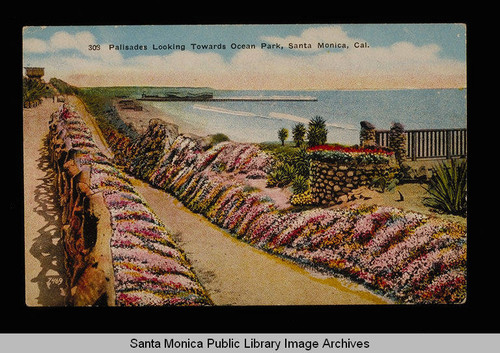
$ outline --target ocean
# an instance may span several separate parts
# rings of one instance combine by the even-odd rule
[[[193,127],[193,132],[210,134],[225,133],[231,140],[242,142],[255,142],[278,141],[278,129],[285,128],[289,130],[288,140],[292,141],[292,129],[299,121],[307,125],[308,121],[318,115],[326,121],[328,132],[328,142],[351,145],[359,143],[360,121],[369,121],[378,129],[389,129],[394,121],[400,123],[407,129],[467,128],[467,89],[413,89],[411,90],[331,91],[231,91],[213,90],[214,97],[264,97],[271,96],[316,98],[316,101],[203,101],[180,102],[174,101],[144,102],[162,110],[176,121],[181,121],[186,125]]]

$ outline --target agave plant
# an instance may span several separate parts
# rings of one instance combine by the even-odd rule
[[[450,214],[459,215],[465,215],[467,208],[467,160],[459,161],[452,159],[450,164],[443,162],[433,168],[432,176],[427,187],[424,187],[429,194],[424,200],[424,204],[431,207],[445,212]]]
[[[267,183],[267,187],[283,187],[289,185],[293,180],[296,174],[294,166],[283,162],[278,162],[275,167],[275,169],[268,174]]]
[[[309,188],[309,179],[306,177],[302,175],[296,175],[292,182],[292,187],[294,195],[295,194],[301,194],[308,190]]]

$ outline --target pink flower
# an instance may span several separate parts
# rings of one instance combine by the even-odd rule
[[[164,271],[170,273],[176,273],[189,274],[190,270],[176,260],[156,253],[143,248],[121,248],[113,247],[112,250],[113,262],[119,263],[120,262],[127,262],[146,269],[150,269],[156,271]]]

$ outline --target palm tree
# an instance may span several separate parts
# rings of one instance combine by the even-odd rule
[[[320,116],[316,116],[310,120],[307,134],[309,147],[318,146],[316,145],[321,145],[326,144],[328,131],[326,127],[326,123],[324,119]]]
[[[288,138],[288,130],[285,128],[283,128],[278,131],[278,137],[282,144],[283,147],[284,145],[285,140]]]
[[[294,126],[294,127],[292,131],[293,139],[296,145],[296,147],[300,147],[304,142],[304,139],[306,135],[307,131],[304,124],[303,123],[299,123]]]

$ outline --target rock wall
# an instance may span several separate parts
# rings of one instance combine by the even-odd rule
[[[55,172],[56,184],[62,212],[62,231],[69,291],[68,305],[81,306],[97,305],[120,306],[168,305],[210,305],[211,301],[195,275],[183,251],[175,243],[165,227],[133,187],[125,174],[100,152],[83,120],[67,106],[63,106],[51,116],[49,139],[49,153]]]
[[[365,164],[349,163],[345,164],[339,163],[331,163],[311,160],[310,171],[311,194],[314,203],[318,205],[329,205],[341,202],[348,201],[353,190],[362,186],[370,186],[375,177],[389,173],[395,169],[388,164]]]
[[[393,123],[390,130],[389,135],[389,147],[394,153],[396,159],[400,165],[405,162],[407,158],[406,151],[406,146],[407,142],[406,138],[405,129],[403,125],[399,123]]]

